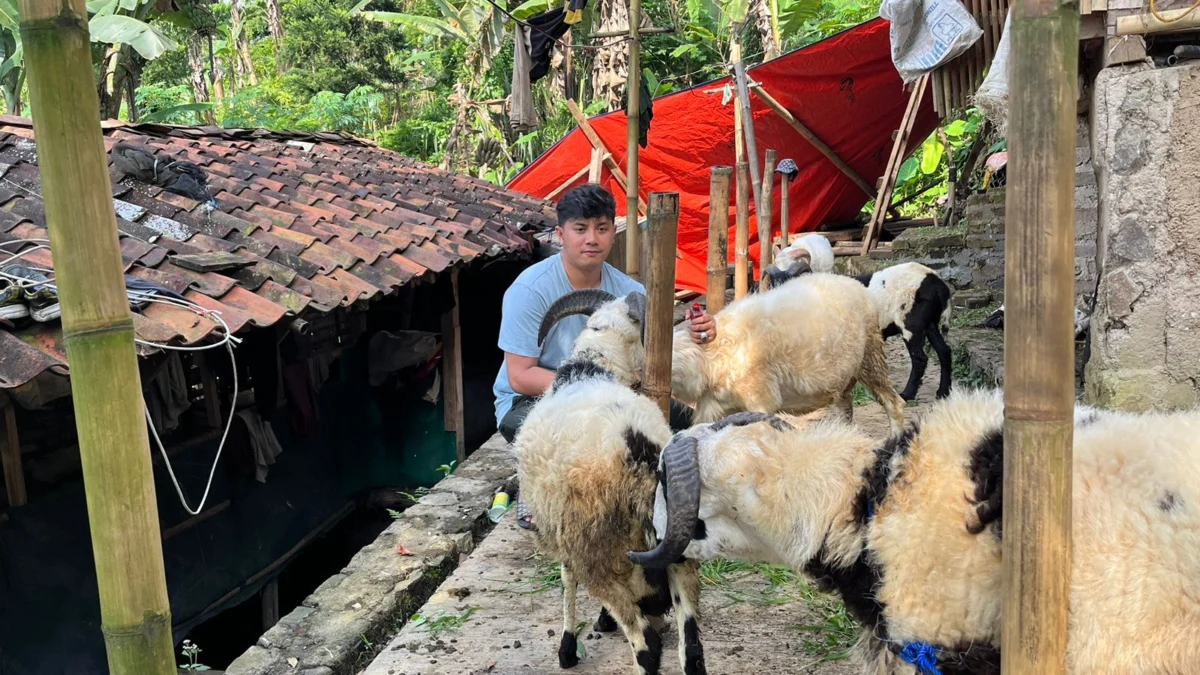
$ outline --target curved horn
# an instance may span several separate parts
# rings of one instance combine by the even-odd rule
[[[547,311],[540,326],[538,336],[538,345],[541,345],[554,325],[565,317],[578,314],[589,316],[601,305],[616,298],[611,293],[598,289],[586,289],[568,293],[557,300]]]
[[[678,562],[691,540],[695,531],[700,499],[700,483],[698,457],[698,441],[694,437],[676,436],[663,451],[663,470],[665,474],[665,487],[667,510],[666,537],[650,552],[629,552],[628,557],[635,564],[650,568],[662,568]]]
[[[629,318],[640,326],[642,341],[644,344],[645,338],[645,319],[647,298],[642,292],[634,291],[627,294],[625,298],[628,306],[628,314]]]

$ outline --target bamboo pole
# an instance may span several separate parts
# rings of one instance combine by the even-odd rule
[[[679,213],[679,193],[656,193],[649,194],[647,219],[648,261],[645,286],[647,290],[646,327],[646,361],[643,388],[647,396],[656,401],[665,416],[670,416],[671,382],[675,264],[674,251],[676,247]]]
[[[39,112],[33,120],[49,235],[54,247],[56,280],[62,312],[63,335],[71,371],[71,383],[109,671],[112,675],[174,675],[176,670],[158,516],[131,314],[126,296],[106,152],[102,140],[88,29],[88,15],[85,0],[20,0],[21,31],[31,104]]]
[[[1118,17],[1116,24],[1116,36],[1141,35],[1200,28],[1200,13],[1194,8],[1186,8],[1158,12],[1167,22],[1161,20],[1149,13]]]
[[[724,307],[725,299],[728,259],[728,245],[730,186],[732,167],[718,166],[711,169],[709,230],[708,243],[706,302],[706,311],[713,316]]]
[[[781,201],[780,224],[781,233],[780,238],[781,248],[786,249],[789,245],[790,214],[789,205],[789,197],[791,178],[786,174],[781,177]]]
[[[735,75],[738,100],[742,108],[742,125],[745,136],[746,150],[747,155],[746,159],[749,165],[754,202],[756,206],[760,204],[762,191],[762,181],[759,171],[755,134],[745,68],[743,63],[739,60],[733,64]]]
[[[735,103],[734,108],[735,165],[746,160],[743,130],[742,108],[740,104]],[[741,25],[736,23],[731,26],[731,63],[740,63],[742,59],[741,40],[740,36],[741,30]]]
[[[640,133],[640,46],[641,0],[629,0],[629,31],[627,93],[627,163],[626,174],[627,178],[626,237],[626,274],[636,280],[640,279],[640,261],[639,226],[637,217],[639,202],[638,142]]]
[[[767,288],[767,279],[765,271],[772,261],[772,234],[773,206],[772,202],[774,177],[777,155],[774,149],[765,150],[764,181],[761,199],[757,212],[758,234],[760,242],[760,291],[766,292]]]
[[[741,299],[748,293],[748,261],[750,183],[748,162],[742,161],[737,163],[736,192],[735,271],[734,279],[735,300]]]
[[[1005,248],[1006,317],[1004,343],[1005,378],[1003,591],[1002,666],[1003,674],[1061,675],[1065,674],[1071,561],[1073,403],[1073,318],[1074,172],[1079,18],[1077,5],[1068,1],[1020,0],[1013,5],[1009,133],[1011,178],[1007,191],[1008,235]]]

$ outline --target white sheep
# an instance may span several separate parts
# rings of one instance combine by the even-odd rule
[[[653,543],[654,532],[650,522],[660,449],[672,437],[668,423],[655,403],[631,390],[630,374],[641,367],[634,345],[640,346],[643,296],[637,293],[606,303],[595,311],[546,394],[534,404],[514,440],[522,496],[536,521],[536,549],[561,564],[564,593],[564,621],[559,650],[560,667],[568,668],[578,663],[575,606],[578,583],[604,605],[597,630],[614,630],[616,626],[604,626],[614,618],[632,647],[639,674],[658,674],[662,650],[661,636],[648,621],[674,606],[679,630],[679,659],[686,675],[701,675],[706,672],[698,625],[699,587],[698,564],[687,562],[649,571],[631,564],[625,551]],[[622,345],[611,359],[596,351],[591,344],[602,328],[610,344]],[[565,298],[566,304],[586,298]]]
[[[810,232],[797,235],[789,246],[774,252],[773,261],[764,272],[773,286],[779,285],[791,278],[797,276],[802,272],[830,273],[834,271],[835,256],[830,243],[823,235]]]
[[[654,550],[629,554],[633,561],[651,568],[681,559],[704,560],[718,557],[785,564],[840,592],[850,612],[864,625],[857,651],[866,675],[913,674],[915,662],[926,659],[943,673],[998,673],[1002,615],[1003,399],[1001,391],[956,392],[930,408],[914,429],[881,445],[835,417],[817,422],[746,413],[678,433],[662,453],[661,470],[669,479],[656,495],[655,526],[662,540]],[[1200,411],[1134,414],[1110,412],[1079,406],[1075,414],[1068,672],[1077,675],[1184,675],[1200,668],[1200,599],[1194,591],[1200,568]]]
[[[676,327],[673,337],[672,368],[672,396],[695,408],[695,423],[712,422],[729,413],[740,411],[803,413],[838,404],[847,418],[852,417],[854,384],[861,381],[888,413],[895,433],[902,431],[904,404],[892,388],[874,306],[866,289],[853,279],[834,274],[807,274],[765,293],[750,295],[731,303],[715,315],[718,338],[700,346],[691,341],[684,324]],[[572,314],[598,314],[590,318],[575,347],[592,351],[597,359],[606,359],[610,370],[627,372],[628,382],[640,382],[644,353],[633,329],[616,327],[620,322],[630,323],[617,312],[600,317],[596,309],[613,298],[603,291],[589,290],[568,294],[546,313],[539,332],[539,343],[559,319]]]

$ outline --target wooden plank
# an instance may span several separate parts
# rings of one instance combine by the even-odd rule
[[[261,599],[262,630],[265,632],[277,624],[280,618],[279,595],[278,577],[270,581],[263,587]]]
[[[459,276],[459,268],[451,269],[450,281],[452,286],[453,308],[442,316],[443,370],[444,412],[445,430],[455,432],[457,461],[460,465],[466,459],[465,444],[465,423],[460,315]]]
[[[673,329],[673,299],[675,276],[675,263],[672,253],[676,247],[679,213],[679,193],[654,192],[650,194],[650,206],[648,214],[647,243],[649,248],[646,275],[647,300],[645,334],[646,360],[642,388],[645,394],[657,403],[665,418],[670,412]]]
[[[223,252],[212,252],[208,253],[180,255],[169,255],[170,262],[182,268],[201,273],[210,272],[219,272],[243,268],[254,264],[253,260],[236,254]]]
[[[709,314],[715,314],[724,308],[728,261],[728,244],[730,189],[732,168],[727,166],[712,167],[710,183],[710,207],[707,264],[706,309]]]
[[[877,238],[891,200],[900,167],[904,159],[905,150],[923,97],[930,78],[930,74],[924,74],[916,81],[891,152],[884,176],[884,181],[878,192],[871,219],[864,235],[861,251],[861,255],[866,255]]]
[[[200,523],[228,509],[231,503],[228,499],[214,506],[171,527],[167,528],[162,531],[162,538],[164,541],[194,527]]]
[[[577,123],[593,147],[606,154],[605,163],[622,189],[628,194],[629,189],[625,173],[615,161],[610,152],[603,143],[592,127],[589,121],[573,100],[567,99],[567,105],[569,110],[575,118]],[[639,195],[639,215],[646,213],[646,203]]]
[[[2,461],[6,489],[10,508],[24,506],[27,502],[27,495],[20,448],[19,437],[14,404],[6,398],[3,402],[6,434],[6,443],[3,450]]]
[[[837,168],[870,196],[874,196],[875,192],[871,185],[857,172],[838,156],[834,150],[823,141],[764,89],[761,84],[756,83],[751,86],[757,97],[768,106]]]
[[[557,187],[546,196],[546,200],[554,200],[557,196],[573,186],[579,180],[590,173],[591,169],[590,164],[581,169]],[[599,151],[593,150],[593,156]]]
[[[593,184],[600,184],[602,173],[606,153],[596,148],[592,148],[591,157],[588,167],[588,183]]]
[[[1022,0],[1021,10],[1014,12],[1010,95],[1005,280],[1003,475],[1004,533],[1002,545],[1002,607],[1001,646],[1003,674],[1062,675],[1068,671],[1067,657],[1072,559],[1072,446],[1074,423],[1074,223],[1071,205],[1075,198],[1076,109],[1078,64],[1078,11],[1068,3],[1046,7],[1037,0]]]

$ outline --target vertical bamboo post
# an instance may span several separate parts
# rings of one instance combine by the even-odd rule
[[[757,212],[758,234],[760,241],[760,291],[767,291],[767,281],[765,270],[772,261],[772,232],[773,206],[772,202],[774,177],[777,155],[775,149],[766,149],[765,158],[761,199]]]
[[[735,141],[735,165],[746,160],[743,130],[744,121],[742,117],[742,107],[735,97],[734,111]],[[731,63],[736,64],[742,61],[741,39],[741,24],[735,22],[731,27]]]
[[[1005,250],[1006,315],[1004,349],[1005,354],[1004,499],[1002,673],[1065,674],[1071,561],[1073,402],[1073,238],[1074,168],[1079,16],[1077,4],[1064,0],[1019,0],[1013,5],[1010,122],[1010,181],[1007,192],[1008,233]]]
[[[671,369],[673,334],[673,311],[675,282],[675,255],[679,214],[679,193],[655,193],[649,195],[647,218],[648,222],[647,235],[649,247],[646,286],[647,291],[646,328],[646,361],[643,387],[647,395],[658,403],[665,417],[669,415],[671,392]]]
[[[733,64],[735,76],[738,99],[742,108],[742,124],[746,145],[747,160],[749,165],[754,201],[757,208],[761,201],[762,187],[762,179],[759,172],[755,134],[746,73],[744,64],[739,60]]]
[[[735,270],[734,280],[735,300],[741,299],[748,293],[748,268],[749,258],[748,251],[750,183],[748,161],[737,162],[736,191]]]
[[[724,307],[728,264],[728,245],[730,186],[732,167],[724,166],[716,166],[711,169],[710,196],[710,210],[707,266],[706,311],[713,316]]]
[[[174,675],[176,671],[160,531],[131,314],[126,296],[106,152],[102,139],[85,0],[20,0],[21,31],[32,108],[39,111],[33,120],[49,235],[53,245],[64,340],[71,371],[71,383],[109,671],[112,675]]]
[[[789,205],[789,197],[791,178],[787,175],[781,176],[781,186],[780,239],[781,248],[786,249],[789,245],[790,214]]]
[[[636,280],[640,279],[640,252],[638,214],[639,199],[638,142],[640,134],[640,48],[641,0],[629,0],[629,31],[627,93],[627,163],[626,174],[627,180],[626,235],[626,274]]]

